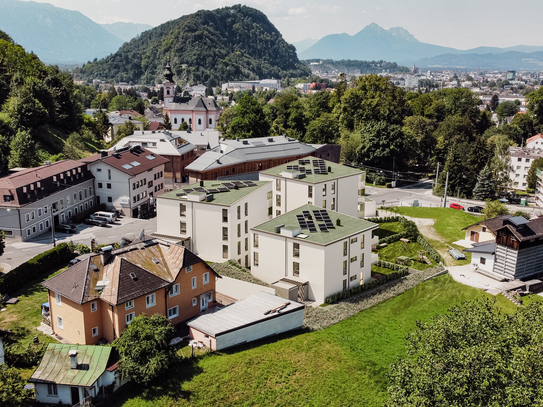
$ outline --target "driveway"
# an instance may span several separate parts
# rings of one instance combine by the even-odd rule
[[[472,265],[468,263],[468,265],[449,267],[447,269],[454,280],[460,283],[476,288],[482,289],[486,291],[497,289],[503,284],[499,281],[493,279],[484,275],[475,272]]]

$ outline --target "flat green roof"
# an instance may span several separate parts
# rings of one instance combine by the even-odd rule
[[[61,385],[88,387],[92,386],[105,370],[112,350],[112,348],[107,346],[77,345],[73,345],[54,343],[50,343],[38,367],[29,380],[31,383],[55,383]],[[78,369],[71,369],[71,362],[69,354],[69,350],[77,350]]]
[[[291,169],[287,169],[287,166],[297,165],[306,169],[312,169],[311,174],[306,174],[304,178],[298,179],[299,182],[318,183],[328,181],[337,178],[364,173],[364,171],[354,168],[328,161],[324,160],[326,168],[330,167],[331,171],[326,174],[315,174],[314,171],[313,160],[321,160],[314,157],[306,157],[300,160],[310,160],[310,164],[300,165],[298,160],[297,160],[284,164],[265,170],[261,171],[261,174],[265,174],[280,177],[282,172],[295,172]]]
[[[309,211],[318,231],[312,233],[307,229],[301,229],[302,235],[307,235],[307,238],[294,237],[296,239],[319,244],[326,245],[346,237],[368,230],[378,228],[377,224],[333,211],[327,210],[329,216],[335,227],[328,229],[328,232],[322,232],[318,226],[324,222],[316,220],[313,211],[321,211],[325,209],[311,205],[305,205],[301,207],[254,227],[252,230],[276,234],[275,229],[276,226],[283,225],[290,230],[300,227],[296,215],[303,215],[302,211]],[[337,225],[337,219],[340,219],[340,226]]]
[[[254,181],[256,186],[239,188],[240,189],[230,189],[226,192],[213,193],[213,200],[208,202],[202,201],[199,203],[206,204],[227,205],[231,205],[237,202],[246,196],[267,184],[271,181]],[[201,187],[200,182],[199,182],[177,189],[161,195],[156,198],[161,200],[162,198],[183,201],[188,201],[186,197],[178,196],[178,194],[182,194],[184,190],[197,188]],[[235,182],[211,180],[212,181],[204,181],[203,189],[215,189],[224,187],[223,183],[230,183]],[[197,191],[196,194],[200,194]],[[253,181],[247,181],[248,182],[253,182]]]

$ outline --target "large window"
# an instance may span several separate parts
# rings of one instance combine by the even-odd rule
[[[253,255],[253,265],[255,266],[259,266],[259,254],[258,252],[254,252]]]
[[[279,206],[280,208],[281,204],[281,195],[276,195],[276,206]]]
[[[343,256],[346,256],[347,254],[347,242],[343,242]]]
[[[241,242],[238,241],[237,244],[237,254],[240,255],[241,253]]]
[[[53,383],[49,383],[47,384],[48,392],[48,396],[58,396],[58,393],[57,384]]]
[[[209,272],[207,272],[203,274],[203,284],[208,284],[209,282]]]
[[[129,325],[135,317],[135,313],[133,312],[126,314],[125,319],[127,325]]]
[[[364,253],[360,254],[360,267],[363,268],[364,266],[364,254],[362,254]]]
[[[223,245],[223,257],[224,259],[228,259],[228,245]]]
[[[241,207],[239,206],[237,206],[237,219],[239,220],[241,217]]]
[[[276,191],[281,191],[281,181],[280,179],[276,179]]]
[[[180,234],[186,234],[186,222],[182,221],[180,221]]]
[[[336,210],[335,197],[333,197],[331,203],[330,209],[333,211]]]
[[[347,261],[345,261],[347,260],[343,261],[343,275],[346,275],[347,273]]]
[[[99,333],[98,328],[99,327],[93,327],[92,330],[92,337],[94,337],[98,336]]]
[[[360,248],[363,249],[364,249],[364,235],[361,235],[360,238]]]
[[[228,239],[228,229],[227,227],[223,227],[222,230],[222,239],[223,241],[227,241]]]
[[[259,235],[255,233],[253,237],[253,246],[254,248],[258,248],[259,246]]]
[[[327,194],[327,188],[325,183],[323,186],[323,190],[322,192],[323,196],[326,196]]]
[[[299,243],[293,243],[293,257],[298,258],[300,257],[300,247]]]
[[[226,209],[222,209],[222,221],[224,222],[228,222],[228,210]]]
[[[300,267],[298,262],[293,262],[293,276],[298,277],[299,277],[299,271]]]
[[[63,329],[63,318],[59,316],[57,316],[57,326],[58,328]]]
[[[134,301],[132,300],[130,300],[125,303],[125,310],[128,310],[134,308]]]
[[[180,284],[178,283],[171,286],[169,296],[172,297],[178,295],[180,292]]]
[[[244,226],[245,234],[249,233],[248,232],[248,222],[249,221],[245,220],[245,228]]]
[[[334,194],[335,194],[335,183],[334,181],[331,185],[331,193]]]
[[[185,217],[186,215],[186,205],[182,203],[180,203],[180,216]]]
[[[156,297],[155,293],[154,293],[147,296],[146,297],[146,308],[149,308],[156,305]]]
[[[248,216],[248,205],[247,201],[244,205],[244,215],[247,216]]]
[[[308,198],[312,198],[313,196],[313,186],[308,186]]]
[[[92,302],[91,305],[91,312],[93,312],[97,311],[97,302],[95,301],[96,302]]]
[[[55,299],[56,305],[61,306],[62,304],[62,298],[60,294],[59,293],[55,293]]]
[[[177,305],[173,307],[168,309],[168,318],[171,319],[172,319],[178,316],[179,314],[179,308]]]
[[[196,289],[197,287],[197,277],[192,277],[191,280],[191,285],[192,289]]]
[[[238,238],[241,237],[241,224],[237,224],[237,236]]]

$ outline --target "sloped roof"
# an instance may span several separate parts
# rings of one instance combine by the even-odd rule
[[[81,162],[85,162],[92,165],[98,162],[102,162],[114,168],[132,176],[146,172],[149,170],[169,162],[169,160],[144,148],[135,149],[135,148],[123,152],[111,151],[107,151],[108,155],[104,157],[98,154],[80,160]]]
[[[164,132],[136,131],[133,135],[127,136],[120,140],[115,146],[110,148],[109,151],[117,150],[127,146],[145,143],[148,143],[144,148],[156,154],[163,156],[180,156],[198,148],[178,135],[174,135],[170,132]]]
[[[176,103],[170,103],[167,108],[169,112],[183,110],[194,111],[216,111],[220,110],[220,109],[213,98],[209,98],[193,97],[188,102]]]
[[[473,243],[471,248],[467,248],[462,251],[466,252],[479,253],[483,253],[494,254],[495,252],[495,248],[496,244],[493,240],[489,242],[483,242]]]
[[[37,383],[55,383],[58,385],[88,387],[92,386],[105,371],[113,348],[104,346],[77,345],[73,345],[54,343],[50,343],[47,348],[43,357],[38,367],[34,372],[28,382]],[[71,362],[69,354],[70,350],[77,350],[78,369],[71,369]]]
[[[467,230],[467,229],[477,225],[485,225],[490,231],[492,233],[495,235],[497,230],[503,226],[505,220],[511,218],[512,216],[511,214],[507,214],[505,215],[501,215],[490,219],[482,220],[481,221],[468,226],[462,229],[463,230]]]
[[[540,138],[543,138],[543,135],[539,133],[537,134],[536,135],[531,137],[526,140],[526,144],[527,144]]]
[[[529,221],[529,222],[519,225],[513,224],[515,223],[511,221],[515,218],[512,217],[504,221],[504,223],[502,227],[498,229],[498,231],[506,228],[521,242],[543,237],[543,218],[537,218]]]

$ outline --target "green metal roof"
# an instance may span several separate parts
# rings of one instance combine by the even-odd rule
[[[272,175],[272,176],[281,177],[281,172],[296,172],[292,170],[287,170],[287,166],[298,165],[312,170],[310,174],[305,174],[305,178],[297,179],[299,182],[314,183],[318,183],[327,181],[338,178],[359,174],[363,174],[364,172],[360,170],[332,162],[324,160],[326,168],[330,167],[331,171],[326,174],[314,174],[313,160],[320,160],[314,157],[306,157],[301,160],[311,160],[311,164],[299,165],[299,160],[297,160],[284,164],[265,170],[261,171],[261,174]]]
[[[214,193],[213,196],[214,199],[208,202],[202,201],[199,203],[207,204],[228,205],[232,205],[246,196],[267,184],[271,181],[253,181],[258,186],[240,188],[237,190],[231,189],[227,192]],[[198,182],[161,195],[156,199],[163,199],[161,198],[172,199],[182,201],[188,201],[186,197],[178,196],[176,195],[183,192],[184,189],[195,188],[200,187],[200,183]],[[227,183],[230,181],[221,181],[213,180],[211,181],[204,181],[204,185],[203,188],[208,189],[215,189],[223,187],[222,183]],[[195,194],[199,194],[197,191]],[[188,194],[195,193],[192,192]]]
[[[299,224],[296,215],[302,215],[302,211],[309,211],[317,227],[317,232],[312,233],[307,229],[302,229],[300,234],[308,236],[307,238],[295,237],[297,239],[322,245],[326,245],[361,232],[378,228],[377,224],[367,221],[329,210],[327,210],[331,220],[334,224],[334,228],[329,228],[327,232],[321,232],[317,224],[324,223],[316,220],[313,211],[324,209],[311,205],[305,205],[278,217],[254,227],[253,230],[275,234],[275,226],[284,225],[289,231],[299,227]],[[336,225],[339,218],[340,226]]]
[[[61,385],[88,387],[92,386],[96,381],[105,371],[112,349],[111,347],[103,346],[81,345],[71,345],[54,343],[50,343],[38,367],[29,380],[34,383],[54,383]],[[78,369],[71,369],[71,362],[68,354],[70,350],[77,350],[78,365]]]

